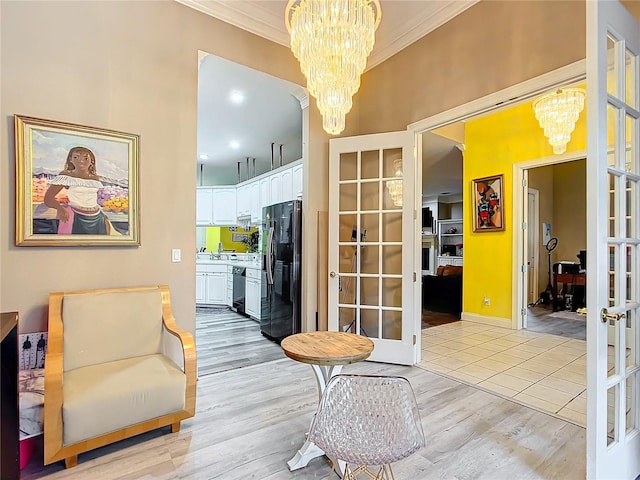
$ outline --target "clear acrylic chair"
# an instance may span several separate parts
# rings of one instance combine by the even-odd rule
[[[328,479],[331,478],[339,461],[346,462],[342,479],[349,480],[355,479],[361,473],[366,473],[370,477],[378,480],[395,478],[390,464],[411,455],[425,445],[425,441],[415,396],[409,381],[404,377],[341,374],[334,377],[327,384],[309,433],[309,440],[315,443],[334,462]]]

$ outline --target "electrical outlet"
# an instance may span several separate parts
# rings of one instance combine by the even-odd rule
[[[485,306],[489,306],[490,304],[490,299],[489,297],[485,295],[483,299],[484,303]]]

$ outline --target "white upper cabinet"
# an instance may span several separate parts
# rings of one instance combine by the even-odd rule
[[[213,222],[213,191],[211,187],[198,187],[196,193],[196,225],[211,225]]]
[[[249,184],[249,196],[250,209],[251,223],[255,225],[260,224],[262,217],[262,213],[260,197],[260,182],[257,180]]]
[[[259,196],[260,194],[260,210],[265,207],[271,204],[270,197],[270,180],[269,176],[264,178],[260,179],[259,183],[260,187]]]
[[[216,187],[213,190],[213,224],[221,226],[237,226],[236,200],[236,187],[224,187],[220,188]]]
[[[237,187],[237,217],[240,218],[249,217],[250,213],[249,185],[245,184]]]
[[[270,183],[270,204],[274,204],[282,202],[281,181],[281,176],[279,172],[278,173],[274,173],[270,175],[269,179]]]
[[[303,166],[301,162],[300,164],[292,167],[292,184],[293,186],[292,191],[293,195],[293,199],[301,199],[303,190]]]
[[[293,190],[293,168],[287,168],[281,172],[281,202],[289,201],[294,199]]]

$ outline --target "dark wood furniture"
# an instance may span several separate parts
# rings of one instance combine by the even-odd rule
[[[558,294],[558,284],[569,285],[579,285],[586,286],[586,273],[553,273],[553,310],[554,312],[558,310],[557,300]]]
[[[0,479],[5,480],[19,479],[20,474],[19,435],[18,380],[18,312],[0,313],[0,400]]]

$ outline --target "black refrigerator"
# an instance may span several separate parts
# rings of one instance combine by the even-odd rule
[[[288,336],[301,331],[301,263],[302,203],[298,200],[268,206],[263,208],[262,230],[263,240],[263,281],[266,287],[262,289],[260,326],[262,334],[278,342]]]

